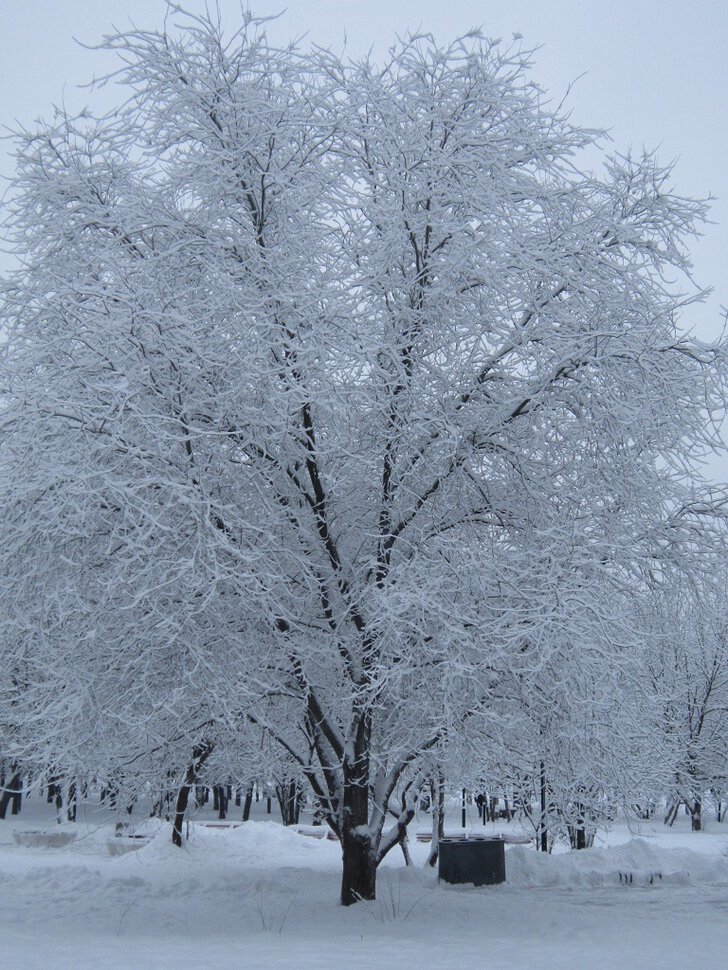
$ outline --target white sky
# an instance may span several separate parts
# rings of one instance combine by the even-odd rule
[[[383,52],[397,33],[423,28],[444,43],[478,25],[488,36],[508,38],[519,31],[529,46],[541,45],[532,75],[558,102],[578,77],[567,101],[578,124],[610,129],[615,150],[657,148],[661,161],[678,160],[674,179],[680,191],[691,196],[717,195],[705,237],[693,247],[696,278],[703,285],[713,286],[716,292],[704,306],[691,309],[689,323],[705,338],[720,332],[722,306],[727,305],[726,264],[728,253],[728,63],[725,48],[728,32],[728,0],[426,0],[251,0],[250,7],[257,16],[284,13],[268,32],[281,41],[306,33],[312,42],[340,49],[345,37],[352,56],[373,47]],[[92,45],[111,28],[160,26],[166,10],[163,0],[0,0],[0,126],[10,127],[50,113],[50,106],[63,99],[71,110],[95,101],[77,87],[114,65],[105,55],[81,49],[73,38]],[[233,26],[241,16],[239,0],[218,0],[225,21]],[[12,174],[8,143],[0,142],[0,176]],[[186,0],[186,8],[200,12],[205,0]],[[10,265],[9,257],[0,253],[0,271]]]

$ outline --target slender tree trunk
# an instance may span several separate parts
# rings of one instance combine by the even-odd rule
[[[0,797],[0,819],[5,819],[9,804],[11,808],[11,815],[19,815],[22,802],[22,779],[21,775],[17,770],[16,766],[11,766],[10,777]]]
[[[174,821],[172,835],[172,841],[175,846],[182,847],[182,831],[189,798],[191,785],[185,783],[180,788],[177,796]]]
[[[702,800],[700,796],[696,796],[690,806],[691,824],[691,831],[702,831],[703,826],[702,817]]]
[[[432,831],[431,847],[427,865],[434,867],[437,863],[439,855],[439,843],[444,834],[445,808],[445,784],[443,774],[439,771],[436,779],[431,779]]]
[[[182,847],[182,830],[191,788],[196,784],[200,769],[213,750],[213,745],[209,743],[204,743],[193,749],[192,761],[187,768],[184,782],[180,788],[177,796],[172,834],[172,843],[178,847]]]
[[[250,817],[250,813],[253,799],[253,790],[251,786],[247,791],[244,797],[242,819],[244,821],[248,821]]]
[[[18,773],[15,777],[14,782],[14,788],[11,795],[11,815],[16,816],[20,814],[22,806],[23,782],[22,776]]]
[[[538,839],[538,846],[542,852],[548,853],[548,813],[546,773],[544,760],[540,762],[540,817]]]
[[[218,819],[222,820],[226,819],[227,815],[228,800],[227,795],[227,790],[225,786],[218,786],[217,796],[218,806]]]
[[[276,785],[276,794],[281,813],[281,817],[283,825],[288,826],[293,825],[298,823],[300,812],[301,790],[296,780],[285,780],[281,783]]]
[[[583,805],[577,803],[576,808],[576,820],[569,828],[570,840],[572,848],[579,850],[585,849],[587,845],[586,814]]]
[[[70,782],[68,787],[67,810],[67,820],[70,822],[75,822],[77,815],[77,787],[74,781]]]
[[[673,825],[678,813],[680,803],[678,799],[674,799],[668,806],[664,820],[664,824],[670,827]]]

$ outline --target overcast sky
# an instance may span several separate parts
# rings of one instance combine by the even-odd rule
[[[716,195],[712,216],[716,223],[693,249],[697,281],[715,287],[715,295],[705,306],[692,311],[690,319],[702,336],[716,335],[721,325],[720,306],[728,303],[725,277],[728,248],[728,64],[725,47],[728,31],[728,2],[722,0],[438,0],[252,0],[251,9],[257,15],[283,14],[270,30],[277,41],[305,34],[315,43],[340,49],[345,39],[351,55],[386,49],[397,33],[420,29],[433,33],[444,43],[478,25],[488,36],[508,38],[518,31],[529,45],[542,45],[535,58],[534,77],[559,102],[574,81],[567,103],[577,123],[610,129],[614,150],[657,148],[661,161],[677,160],[675,183],[683,193],[695,196]],[[11,127],[50,113],[50,106],[63,100],[71,111],[95,101],[77,86],[112,66],[100,53],[84,51],[73,39],[92,45],[112,28],[160,26],[166,9],[163,0],[0,0],[0,124]],[[232,27],[240,18],[240,3],[235,0],[219,0],[223,17]],[[12,174],[8,143],[0,143],[0,175]],[[190,0],[184,6],[199,13],[205,2]],[[8,257],[0,254],[0,268],[10,266]]]

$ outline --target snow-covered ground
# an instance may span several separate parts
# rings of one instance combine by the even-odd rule
[[[0,967],[7,968],[70,970],[162,970],[192,967],[222,970],[305,968],[470,968],[635,968],[725,967],[728,950],[728,825],[711,824],[707,832],[692,834],[682,816],[671,831],[647,822],[637,834],[618,824],[601,848],[543,857],[527,845],[507,848],[507,884],[494,888],[439,886],[435,872],[421,868],[429,846],[411,841],[414,866],[404,870],[401,855],[393,853],[379,874],[378,900],[346,909],[337,904],[341,855],[337,843],[306,837],[265,818],[261,802],[256,820],[228,830],[207,828],[200,818],[190,824],[190,838],[181,851],[170,844],[169,826],[145,821],[143,828],[154,835],[142,848],[112,857],[107,846],[128,843],[114,837],[112,820],[87,807],[78,823],[57,826],[45,805],[31,798],[21,816],[0,822]],[[61,849],[18,845],[13,834],[34,829],[78,832],[75,841]]]

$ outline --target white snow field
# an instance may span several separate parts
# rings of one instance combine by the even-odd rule
[[[170,826],[150,820],[136,830],[153,835],[149,841],[114,838],[114,822],[87,807],[77,824],[56,825],[46,806],[31,798],[21,816],[0,822],[0,968],[24,970],[129,970],[281,968],[344,968],[444,968],[629,968],[633,970],[726,966],[728,947],[728,826],[712,822],[705,833],[691,833],[683,816],[670,831],[657,822],[642,824],[638,835],[618,824],[601,848],[542,857],[529,846],[509,846],[506,851],[507,884],[495,887],[449,887],[438,883],[436,872],[422,868],[429,847],[412,839],[413,866],[406,870],[398,849],[379,872],[377,901],[344,908],[338,904],[340,861],[337,843],[304,835],[263,818],[226,829],[207,827],[200,817],[189,825],[190,837],[181,851],[170,844]],[[28,832],[78,832],[74,841],[62,847],[44,847]],[[411,830],[427,830],[426,815]]]

